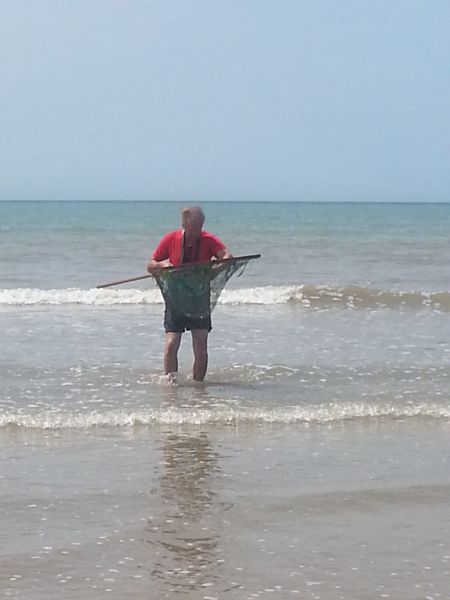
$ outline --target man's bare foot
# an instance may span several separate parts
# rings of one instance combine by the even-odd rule
[[[173,385],[177,385],[177,374],[176,372],[166,373],[166,378],[168,383],[173,386]]]

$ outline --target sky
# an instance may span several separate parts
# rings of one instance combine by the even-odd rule
[[[177,200],[185,202],[226,201],[450,201],[450,1],[439,0],[0,0],[0,200]]]

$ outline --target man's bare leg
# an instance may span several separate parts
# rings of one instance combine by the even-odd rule
[[[191,331],[192,337],[192,341],[194,356],[193,375],[193,379],[197,381],[203,381],[206,374],[208,363],[208,354],[207,350],[208,330],[204,329],[194,329]]]
[[[178,371],[178,352],[180,345],[182,334],[177,332],[166,332],[165,340],[164,353],[164,368],[166,375],[171,375],[175,376]]]

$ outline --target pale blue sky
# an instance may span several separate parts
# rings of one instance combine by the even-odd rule
[[[212,200],[388,201],[450,201],[450,0],[0,0],[0,199],[130,199],[203,201]]]

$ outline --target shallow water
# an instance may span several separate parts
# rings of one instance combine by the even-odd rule
[[[238,315],[232,307],[218,307],[210,342],[210,368],[205,384],[198,386],[190,380],[191,354],[189,335],[185,336],[180,353],[180,372],[176,401],[171,396],[173,391],[161,374],[161,307],[68,308],[64,307],[23,308],[11,321],[11,308],[0,312],[4,343],[0,372],[2,383],[0,423],[38,428],[170,423],[291,422],[338,422],[347,418],[421,416],[449,418],[448,396],[450,369],[450,320],[434,310],[393,310],[361,311],[333,309],[315,311],[287,307],[241,307]]]
[[[450,557],[448,496],[450,489],[448,462],[448,425],[420,418],[412,420],[354,421],[329,425],[248,425],[162,428],[150,427],[43,433],[8,427],[1,432],[2,458],[2,539],[11,540],[1,554],[0,572],[7,583],[2,593],[14,597],[132,597],[241,598],[300,597],[323,598],[448,598]]]

